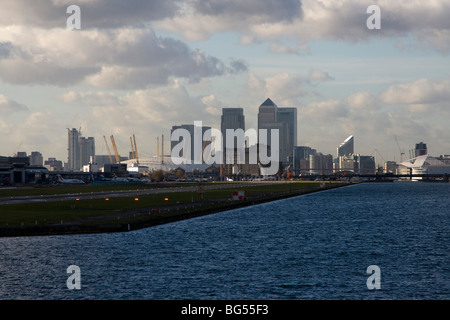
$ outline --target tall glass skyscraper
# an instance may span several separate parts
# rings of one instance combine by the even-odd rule
[[[341,143],[337,149],[337,158],[338,164],[337,162],[338,169],[342,170],[347,169],[351,169],[350,171],[354,171],[355,170],[350,168],[350,167],[354,168],[355,163],[354,159],[347,158],[354,155],[354,138],[353,136],[349,136],[345,141]],[[347,163],[351,162],[351,164],[350,165]]]
[[[212,141],[203,141],[203,138],[206,131],[212,128],[208,126],[202,126],[201,128],[197,127],[201,135],[200,139],[201,139],[200,143],[202,144],[199,149],[201,153],[199,156],[202,158],[196,159],[195,148],[196,148],[195,135],[196,128],[195,124],[191,125],[192,124],[183,124],[179,125],[172,126],[171,133],[171,138],[175,130],[179,129],[183,129],[189,132],[190,141],[184,141],[183,150],[184,154],[176,155],[187,160],[191,160],[191,163],[195,163],[199,162],[204,163],[203,155],[203,151]],[[171,153],[174,151],[172,151],[182,140],[181,136],[178,141],[171,139]]]
[[[223,140],[223,148],[225,151],[226,143],[226,130],[229,129],[235,130],[238,129],[242,129],[245,133],[245,117],[243,112],[243,108],[222,108],[221,125],[221,129]],[[236,140],[234,144],[236,147]]]
[[[354,138],[353,136],[349,136],[345,141],[341,143],[339,147],[337,149],[337,154],[338,158],[342,156],[348,156],[354,154]]]
[[[258,120],[258,129],[279,129],[279,146],[280,162],[287,162],[290,156],[292,156],[294,147],[297,145],[297,108],[280,108],[269,98],[259,107]],[[259,136],[258,141],[259,143]]]
[[[90,157],[95,155],[95,140],[93,137],[85,138],[81,136],[81,132],[74,128],[72,129],[68,129],[68,171],[79,171],[82,169],[83,165],[87,165],[90,161]]]

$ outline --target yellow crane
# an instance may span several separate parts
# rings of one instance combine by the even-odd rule
[[[105,142],[109,157],[110,161],[110,163],[113,163],[112,155],[111,154],[107,141],[105,136],[103,136]]]
[[[114,150],[116,161],[116,163],[120,163],[120,156],[119,156],[117,148],[115,142],[113,135],[110,136],[110,137],[112,145]]]

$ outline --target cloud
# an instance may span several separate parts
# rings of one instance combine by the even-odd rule
[[[381,8],[381,30],[368,30],[366,22],[370,15],[366,11],[369,6],[375,3],[371,0],[363,0],[359,1],[345,0],[338,1],[334,0],[260,1],[239,1],[235,0],[209,1],[186,1],[175,16],[156,22],[158,26],[184,35],[188,39],[195,40],[206,39],[212,34],[219,32],[235,32],[239,34],[243,45],[255,42],[269,42],[271,52],[290,53],[304,52],[306,45],[309,41],[322,40],[335,40],[352,42],[367,41],[371,39],[388,38],[397,40],[411,36],[415,40],[416,46],[427,50],[434,49],[447,55],[450,50],[450,4],[448,0],[440,1],[432,1],[412,0],[407,2],[382,0],[375,2]],[[290,44],[280,44],[280,39],[289,39]]]
[[[10,114],[23,111],[29,111],[28,107],[13,100],[9,99],[5,96],[1,94],[0,95],[0,114],[4,115],[6,114]]]
[[[30,30],[18,26],[0,30],[0,38],[5,38],[0,49],[0,77],[8,82],[16,84],[47,84],[59,86],[75,85],[84,82],[103,89],[134,89],[167,84],[170,78],[183,78],[195,83],[203,78],[239,73],[248,70],[244,61],[235,59],[228,65],[219,59],[196,49],[192,49],[183,42],[169,37],[160,37],[150,28],[144,29],[128,28],[109,30],[91,30],[76,32],[63,29],[48,30],[35,28]]]
[[[168,86],[131,91],[122,96],[118,96],[110,92],[76,92],[70,91],[64,94],[60,98],[67,103],[84,105],[93,107],[85,114],[96,126],[91,128],[86,128],[87,131],[92,130],[105,132],[114,128],[116,133],[125,133],[131,127],[146,133],[150,132],[155,133],[170,129],[170,124],[176,125],[182,118],[183,123],[192,123],[196,121],[202,121],[206,124],[212,125],[219,121],[217,115],[221,113],[222,104],[214,95],[196,96],[191,96],[185,86],[176,81],[172,81]]]
[[[297,0],[286,0],[281,2],[278,0],[249,0],[245,1],[235,0],[194,0],[190,2],[195,11],[203,15],[213,16],[242,21],[241,20],[260,23],[271,23],[279,21],[289,21],[301,17],[301,2]]]
[[[334,78],[330,76],[328,72],[326,72],[319,70],[311,70],[309,73],[308,77],[308,81],[313,85],[315,86],[322,82],[333,80],[334,80]]]
[[[81,14],[81,25],[82,29],[102,28],[114,28],[128,26],[141,26],[148,22],[166,18],[174,16],[178,9],[177,1],[173,0],[135,0],[131,1],[123,0],[83,0],[79,1],[65,0],[15,0],[2,3],[2,9],[0,12],[0,25],[18,25],[50,29],[55,28],[66,28],[66,22],[70,14],[66,13],[66,10],[69,5],[77,4],[80,8]]]
[[[247,87],[244,99],[253,99],[253,102],[261,99],[265,97],[270,97],[278,106],[297,106],[301,104],[301,100],[308,95],[313,94],[315,89],[320,83],[333,80],[333,79],[328,72],[315,69],[306,74],[292,74],[287,72],[277,73],[277,74],[265,77],[261,77],[249,71],[248,74]]]
[[[381,94],[381,98],[385,103],[392,104],[434,104],[445,103],[448,107],[448,103],[450,100],[450,80],[448,79],[438,81],[425,78],[422,78],[409,83],[397,84],[391,86]]]
[[[65,102],[71,104],[78,104],[92,106],[123,106],[124,102],[122,98],[110,92],[79,92],[69,91],[59,96],[60,99]]]

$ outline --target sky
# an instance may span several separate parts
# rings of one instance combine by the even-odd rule
[[[239,107],[244,109],[246,129],[257,128],[257,108],[269,97],[280,107],[298,107],[298,144],[309,146],[322,153],[336,155],[336,147],[350,135],[355,136],[355,153],[376,156],[378,163],[387,160],[400,160],[400,150],[407,154],[418,142],[426,142],[430,155],[450,154],[450,0],[367,1],[331,0],[179,0],[0,0],[0,152],[1,156],[11,156],[20,151],[40,151],[44,157],[67,161],[67,128],[80,128],[83,136],[96,138],[96,154],[108,154],[102,136],[114,135],[120,154],[126,156],[131,151],[130,136],[135,135],[140,157],[156,156],[156,138],[163,136],[168,147],[171,126],[202,121],[204,125],[219,129],[222,108]],[[368,29],[367,22],[374,13],[366,10],[371,4],[380,7],[380,29]],[[67,28],[74,12],[66,10],[71,4],[80,7],[80,29]]]

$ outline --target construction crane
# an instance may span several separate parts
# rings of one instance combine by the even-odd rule
[[[157,158],[159,158],[159,135],[157,138]]]
[[[394,136],[399,150],[400,152],[400,162],[403,162],[403,155],[405,154],[404,151],[402,151],[398,142],[397,136]]]
[[[162,156],[161,162],[163,165],[164,161],[164,135],[162,135],[162,150],[161,148]]]
[[[374,149],[374,150],[371,155],[371,156],[374,155],[376,165],[380,166],[379,165],[377,162],[377,159],[376,154],[378,154],[381,158],[383,160],[383,164],[387,162],[386,161],[379,151],[376,149]]]
[[[131,150],[132,154],[132,158],[135,159],[136,159],[136,156],[135,151],[133,145],[132,137],[130,135]]]
[[[113,135],[110,136],[110,137],[112,145],[114,150],[116,161],[116,163],[120,163],[120,156],[119,156],[117,148],[115,142]]]
[[[109,157],[110,161],[110,163],[113,163],[113,160],[109,147],[105,136],[103,136],[105,142]]]
[[[134,156],[136,160],[136,163],[139,164],[139,159],[137,147],[135,136],[133,133],[134,147]]]

